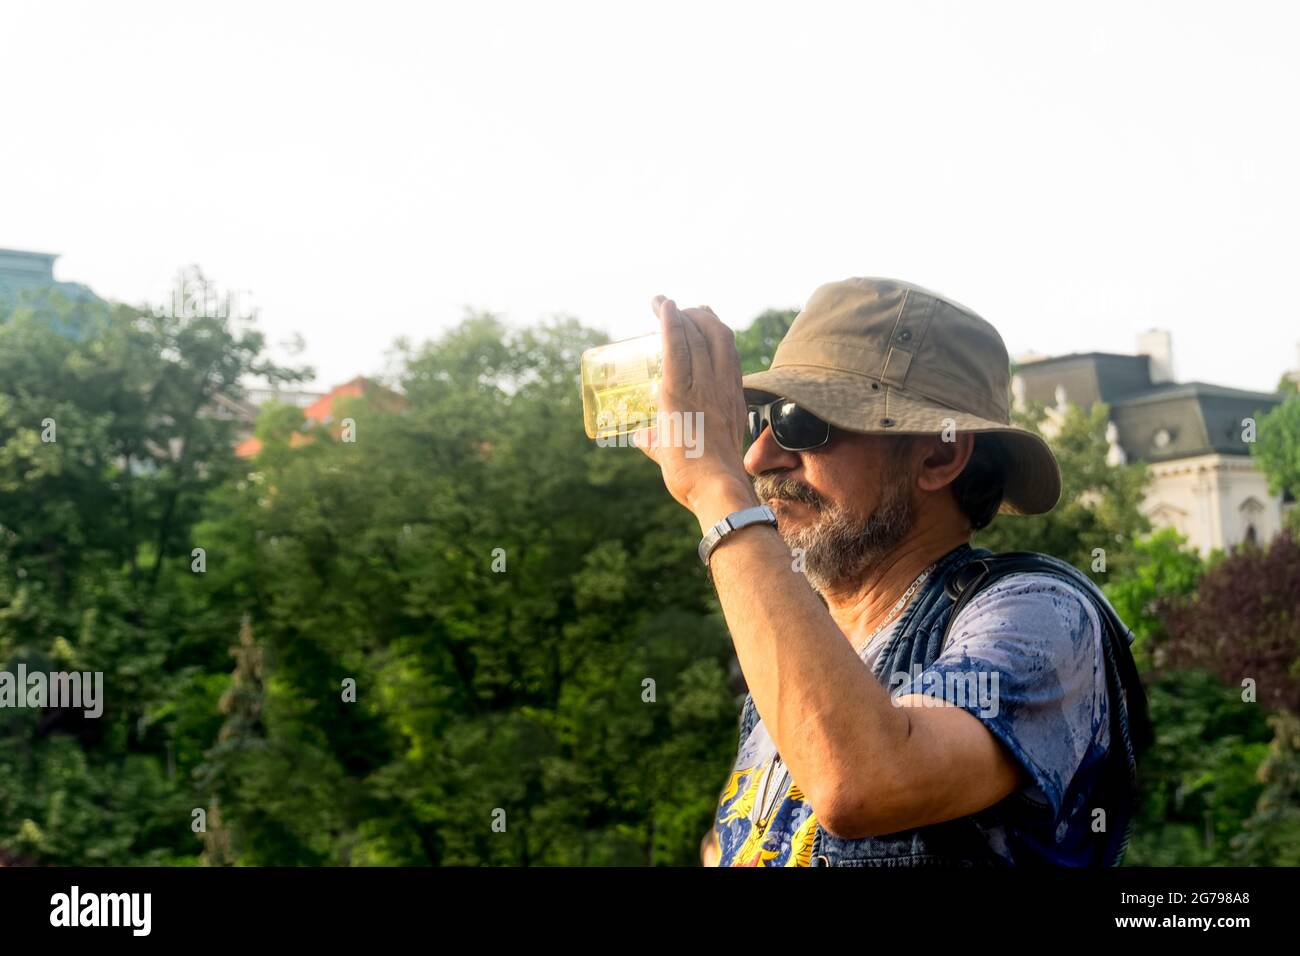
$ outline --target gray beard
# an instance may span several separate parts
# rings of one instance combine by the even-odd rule
[[[803,502],[819,512],[819,517],[809,526],[797,528],[777,527],[789,548],[803,550],[805,574],[811,586],[824,597],[828,592],[852,587],[859,582],[906,538],[915,523],[915,504],[907,478],[896,471],[887,477],[880,504],[865,520],[847,513],[804,484],[777,474],[758,476],[753,483],[760,500],[772,498]]]

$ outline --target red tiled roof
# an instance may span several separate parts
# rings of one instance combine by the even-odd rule
[[[401,396],[363,376],[358,376],[353,379],[336,387],[304,409],[304,416],[309,423],[328,424],[334,420],[334,402],[341,398],[357,397],[376,390],[393,399],[399,404],[403,403]],[[250,458],[255,456],[261,451],[262,443],[255,437],[250,437],[237,445],[235,451],[237,457]],[[300,447],[310,442],[310,437],[296,432],[290,438],[290,447]]]
[[[335,387],[322,397],[304,409],[304,415],[309,421],[322,422],[330,422],[333,417],[333,404],[338,398],[361,396],[370,388],[375,385],[363,376],[359,376],[350,381]]]

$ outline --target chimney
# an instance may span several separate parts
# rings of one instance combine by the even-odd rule
[[[1173,365],[1171,333],[1166,330],[1153,329],[1139,334],[1137,340],[1137,354],[1150,356],[1150,373],[1152,384],[1175,381]]]

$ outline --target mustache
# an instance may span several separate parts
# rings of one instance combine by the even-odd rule
[[[773,499],[788,500],[805,504],[819,510],[826,508],[827,502],[821,495],[809,486],[785,475],[773,474],[764,474],[756,477],[753,482],[756,494],[763,500]]]

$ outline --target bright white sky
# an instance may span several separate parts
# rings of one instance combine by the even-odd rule
[[[55,274],[125,302],[162,302],[178,267],[196,262],[223,287],[250,291],[272,342],[301,331],[322,386],[384,369],[384,353],[399,334],[422,340],[458,321],[467,306],[498,311],[516,325],[567,312],[620,338],[653,330],[649,300],[660,291],[684,305],[708,304],[737,328],[767,307],[800,307],[817,285],[856,274],[901,277],[950,295],[996,324],[1012,352],[1133,351],[1137,331],[1154,326],[1172,329],[1176,376],[1268,391],[1297,360],[1300,308],[1293,293],[1300,219],[1300,29],[1295,3],[761,3],[362,3],[170,3],[5,3],[0,22],[0,246],[63,253]]]

